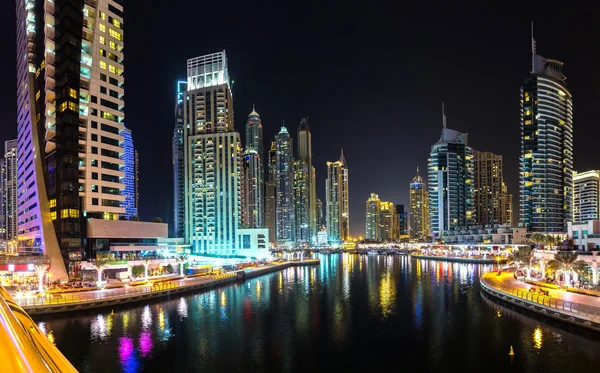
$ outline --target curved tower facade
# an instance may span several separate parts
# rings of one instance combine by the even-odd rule
[[[410,183],[410,235],[414,238],[425,239],[430,235],[429,230],[429,220],[428,197],[427,187],[425,182],[419,174],[419,171],[417,167],[417,173]]]
[[[290,243],[295,240],[294,192],[293,189],[293,153],[292,138],[284,125],[276,137],[275,146],[276,144],[276,239],[278,243],[283,244]]]
[[[254,109],[249,115],[246,124],[246,146],[243,159],[244,175],[244,200],[242,216],[244,228],[263,228],[265,224],[264,219],[264,193],[265,189],[264,180],[263,142],[262,123],[259,115]]]

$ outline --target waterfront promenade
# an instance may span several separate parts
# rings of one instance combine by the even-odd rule
[[[76,311],[104,307],[108,307],[156,298],[179,293],[202,290],[225,284],[234,282],[240,279],[244,280],[295,266],[317,265],[321,262],[317,259],[308,259],[300,261],[291,261],[275,264],[271,264],[255,268],[250,268],[240,271],[229,272],[218,275],[210,275],[170,280],[154,283],[150,283],[133,287],[113,289],[94,290],[71,293],[50,294],[46,297],[32,297],[16,299],[17,303],[29,314],[34,315]]]
[[[483,274],[480,279],[483,291],[491,296],[544,316],[594,330],[600,331],[600,297],[570,292],[562,289],[549,289],[515,279],[513,271],[502,271],[499,275],[496,271]]]
[[[496,257],[490,256],[486,257],[480,256],[463,257],[442,255],[429,255],[411,254],[412,257],[419,259],[425,259],[442,261],[455,262],[465,263],[488,264],[505,263],[508,259],[505,257],[501,257],[499,261]]]

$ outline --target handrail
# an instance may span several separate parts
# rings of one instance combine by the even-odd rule
[[[27,313],[19,306],[5,289],[0,286],[0,346],[0,371],[8,373],[27,372],[77,373],[77,371],[40,329]]]
[[[495,290],[514,297],[533,303],[561,311],[574,313],[597,320],[600,320],[600,308],[579,303],[557,299],[550,296],[543,295],[539,293],[512,287],[513,286],[492,284],[485,279],[486,275],[488,275],[492,272],[481,275],[480,281],[481,285],[491,290]]]

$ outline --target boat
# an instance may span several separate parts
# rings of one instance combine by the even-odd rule
[[[377,255],[379,254],[375,251],[369,251],[368,250],[367,255]]]

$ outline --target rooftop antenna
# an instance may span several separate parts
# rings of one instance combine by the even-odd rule
[[[252,111],[255,112],[255,106],[253,103],[253,107]]]
[[[442,102],[442,113],[443,125],[443,129],[444,129],[448,128],[446,126],[446,118],[445,113],[444,102]]]
[[[535,63],[536,47],[536,43],[534,37],[534,24],[535,23],[531,22],[531,38],[532,58],[532,73],[534,73],[535,67]]]
[[[417,165],[417,173],[416,171],[417,174],[417,178],[419,175],[419,168]]]

